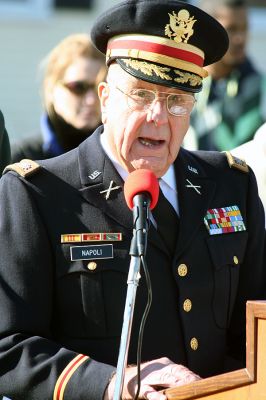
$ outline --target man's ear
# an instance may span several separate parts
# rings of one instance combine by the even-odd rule
[[[100,101],[102,110],[102,112],[105,107],[106,109],[106,102],[109,96],[109,88],[107,83],[105,82],[100,82],[98,86],[98,94]]]
[[[106,121],[107,102],[107,101],[109,97],[109,88],[107,83],[105,82],[100,82],[98,86],[98,94],[100,102],[102,117],[102,122],[105,123]]]

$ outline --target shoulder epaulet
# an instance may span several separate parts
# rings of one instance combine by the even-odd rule
[[[229,151],[225,151],[225,152],[228,162],[230,168],[234,168],[242,171],[243,172],[247,173],[249,172],[249,168],[245,161],[245,160],[239,158],[232,155]]]
[[[5,169],[4,168],[3,174],[9,171],[13,171],[17,172],[20,176],[25,177],[26,177],[36,172],[40,167],[40,165],[36,162],[32,160],[28,159],[24,159],[20,161],[20,162],[8,165]]]

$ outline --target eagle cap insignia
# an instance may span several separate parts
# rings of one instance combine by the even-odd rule
[[[169,24],[165,25],[165,35],[172,39],[178,43],[182,42],[187,43],[190,37],[194,34],[193,25],[197,20],[192,16],[190,17],[189,11],[185,9],[181,9],[177,15],[173,10],[172,14],[168,13],[170,20]]]

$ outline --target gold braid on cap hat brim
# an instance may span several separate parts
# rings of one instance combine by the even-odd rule
[[[170,81],[174,81],[183,84],[188,83],[192,86],[200,86],[202,83],[202,78],[195,74],[182,71],[175,69],[174,73],[179,76],[175,78],[166,73],[170,72],[170,68],[164,67],[144,61],[133,59],[122,59],[123,62],[128,66],[137,71],[141,71],[145,75],[150,76],[157,75],[160,79]]]

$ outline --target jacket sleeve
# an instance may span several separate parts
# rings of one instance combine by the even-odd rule
[[[246,302],[249,300],[259,300],[263,299],[263,289],[265,292],[266,280],[266,270],[264,261],[265,221],[264,209],[258,194],[257,183],[253,172],[250,168],[248,175],[248,188],[246,202],[246,215],[248,239],[244,261],[240,268],[238,288],[230,325],[228,332],[228,354],[235,359],[241,360],[245,363],[245,355],[242,349],[245,349],[245,344],[246,320],[245,316]],[[230,362],[227,369],[231,369]]]
[[[5,128],[3,115],[2,114],[0,110],[0,177],[6,165],[10,164],[10,156],[11,158],[10,151],[10,147],[9,140],[7,132]]]
[[[0,197],[1,201],[0,214],[0,316],[0,394],[14,400],[71,400],[75,399],[84,400],[99,400],[103,398],[104,391],[114,370],[112,366],[103,364],[91,359],[89,354],[79,354],[59,344],[53,336],[52,325],[54,314],[54,257],[47,233],[36,204],[31,193],[31,184],[18,176],[13,172],[9,172],[0,179]]]

